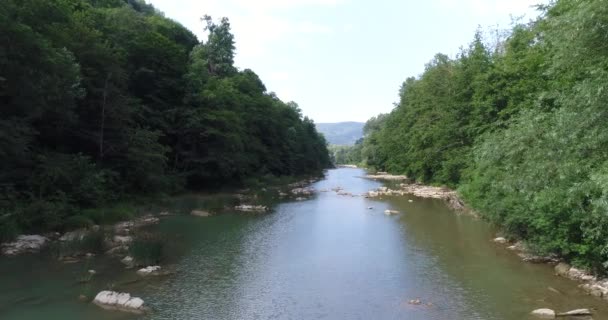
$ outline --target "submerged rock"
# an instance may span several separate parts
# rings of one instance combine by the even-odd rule
[[[190,215],[200,217],[207,217],[211,216],[211,213],[207,211],[203,210],[192,210],[190,214]]]
[[[399,211],[393,210],[386,210],[385,209],[384,214],[389,216],[391,215],[394,215],[399,214]]]
[[[577,310],[572,310],[564,313],[560,313],[556,315],[562,317],[577,316],[588,316],[592,315],[591,311],[588,309],[575,309]]]
[[[93,301],[93,303],[101,307],[106,309],[137,313],[141,314],[146,312],[146,308],[142,299],[137,297],[131,297],[131,295],[127,293],[122,293],[111,291],[100,291],[96,296]]]
[[[7,255],[16,255],[28,252],[36,252],[43,248],[48,242],[48,238],[38,235],[21,235],[13,242],[2,244],[2,254]]]
[[[554,319],[556,316],[555,310],[544,308],[540,309],[537,309],[531,312],[532,315],[542,319]]]

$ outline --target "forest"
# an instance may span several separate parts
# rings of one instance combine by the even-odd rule
[[[467,203],[483,217],[499,226],[510,238],[523,240],[537,252],[555,254],[578,265],[605,274],[608,270],[608,7],[604,0],[559,0],[538,8],[541,14],[537,19],[526,23],[516,22],[504,37],[487,41],[479,30],[470,44],[454,57],[438,54],[433,57],[420,75],[406,79],[399,92],[400,100],[391,113],[372,118],[366,125],[365,138],[352,148],[342,153],[338,161],[357,163],[379,170],[406,175],[418,182],[456,188]]]
[[[108,207],[134,197],[173,194],[189,190],[211,189],[227,185],[241,186],[254,177],[276,177],[314,174],[331,165],[325,139],[316,130],[312,120],[304,116],[296,103],[281,101],[251,69],[240,70],[234,65],[235,43],[228,19],[216,21],[205,15],[200,22],[209,38],[202,42],[190,31],[141,0],[2,0],[0,6],[0,156],[0,241],[9,239],[20,233],[58,231],[114,220],[122,214],[113,210],[91,211],[86,209]]]

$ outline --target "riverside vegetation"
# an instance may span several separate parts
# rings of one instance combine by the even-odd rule
[[[0,3],[0,102],[2,110],[0,125],[0,241],[6,241],[21,233],[58,231],[120,221],[132,217],[135,211],[131,203],[134,198],[230,185],[237,186],[254,183],[256,179],[313,174],[330,165],[325,139],[316,130],[313,121],[303,116],[296,102],[283,102],[268,90],[252,70],[238,70],[233,63],[235,51],[234,40],[227,18],[217,22],[206,16],[203,20],[208,39],[200,42],[193,33],[141,0],[7,0]]]
[[[339,151],[337,162],[359,163],[375,169],[405,175],[419,182],[456,188],[467,203],[485,218],[502,227],[508,237],[524,240],[530,248],[540,253],[554,253],[578,266],[605,275],[608,269],[608,133],[606,104],[608,98],[608,7],[602,0],[559,0],[538,8],[541,12],[540,18],[528,23],[518,23],[503,37],[499,37],[489,46],[479,31],[472,43],[453,58],[439,53],[429,62],[421,76],[408,78],[401,87],[399,104],[392,112],[370,119],[365,128],[365,138],[347,152]]]

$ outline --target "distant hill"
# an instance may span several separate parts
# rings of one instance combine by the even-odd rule
[[[359,139],[363,137],[363,128],[366,123],[358,122],[341,122],[337,123],[320,123],[316,124],[317,130],[322,133],[323,133],[329,144],[334,145],[352,145]]]

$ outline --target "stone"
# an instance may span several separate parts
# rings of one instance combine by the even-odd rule
[[[136,272],[138,275],[143,276],[148,276],[161,275],[161,267],[159,266],[148,266],[148,267],[140,269]]]
[[[238,205],[240,206],[235,206],[234,209],[238,211],[249,212],[264,212],[268,211],[268,207],[260,205]]]
[[[207,217],[211,216],[211,213],[207,211],[203,210],[192,210],[190,214],[190,215],[200,217]]]
[[[2,254],[7,255],[16,255],[28,252],[36,252],[42,249],[49,241],[46,237],[38,235],[19,235],[14,242],[2,244],[1,250]]]
[[[136,297],[131,297],[131,295],[127,293],[122,293],[111,291],[100,291],[96,296],[93,301],[93,303],[101,307],[106,309],[137,313],[145,313],[146,309],[144,305],[144,301],[140,298]]]
[[[131,268],[135,266],[135,262],[133,258],[130,256],[126,256],[120,261],[129,268]]]
[[[393,210],[386,210],[385,209],[384,214],[389,216],[391,215],[394,215],[399,214],[399,211]]]
[[[113,237],[113,241],[115,244],[124,245],[128,244],[132,242],[133,242],[133,237],[129,236],[123,236],[117,235]]]
[[[569,264],[563,262],[559,262],[554,268],[556,275],[564,277],[567,277],[569,271],[571,267]]]
[[[592,315],[591,311],[588,309],[575,309],[577,310],[572,310],[564,313],[560,313],[556,315],[562,317],[577,316],[588,316]]]
[[[493,238],[493,242],[501,244],[503,244],[507,243],[507,239],[503,237],[498,237],[494,239]]]
[[[537,309],[531,312],[532,315],[542,319],[554,319],[556,316],[555,310],[544,308],[540,309]]]

